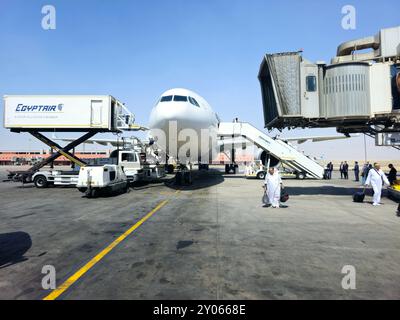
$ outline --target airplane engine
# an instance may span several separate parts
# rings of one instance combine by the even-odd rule
[[[256,160],[261,160],[261,161],[265,167],[268,163],[268,160],[270,160],[270,167],[278,167],[280,164],[280,160],[269,154],[265,151],[260,149],[256,157]]]

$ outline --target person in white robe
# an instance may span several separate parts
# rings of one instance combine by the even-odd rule
[[[383,185],[385,185],[389,186],[390,184],[385,174],[381,169],[380,165],[377,163],[375,163],[373,168],[369,171],[367,179],[365,183],[365,186],[372,186],[374,192],[373,199],[373,204],[374,206],[378,206],[380,205],[382,190]]]
[[[282,181],[281,176],[279,172],[276,168],[269,168],[267,175],[266,173],[265,184],[266,192],[270,203],[273,208],[279,208],[280,206],[281,189]]]

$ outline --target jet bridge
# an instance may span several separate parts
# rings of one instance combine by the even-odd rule
[[[278,129],[299,127],[319,128],[336,127],[338,132],[345,133],[385,133],[400,132],[400,27],[383,29],[375,36],[346,42],[338,47],[337,55],[329,65],[323,62],[312,62],[304,58],[301,52],[291,52],[268,54],[263,57],[258,77],[261,87],[265,125],[269,129]]]
[[[227,137],[232,138],[243,137],[258,147],[266,151],[267,153],[276,158],[289,167],[300,172],[306,172],[311,177],[319,179],[322,179],[324,175],[324,168],[313,160],[303,154],[290,145],[280,140],[275,140],[248,123],[220,123],[218,134],[219,137]]]

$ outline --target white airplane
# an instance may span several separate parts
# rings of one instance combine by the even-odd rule
[[[165,133],[165,141],[162,142],[162,148],[167,152],[169,157],[182,164],[193,163],[201,163],[200,159],[208,164],[209,159],[209,155],[216,155],[219,151],[219,146],[217,142],[217,133],[220,120],[209,104],[204,98],[192,91],[181,88],[176,88],[164,92],[151,112],[149,121],[150,135],[160,147],[160,143],[156,137],[161,133]]]
[[[228,140],[218,140],[218,128],[221,121],[210,105],[204,98],[192,91],[181,88],[176,88],[164,92],[151,112],[148,126],[150,130],[149,141],[154,141],[161,151],[168,155],[169,160],[173,162],[178,162],[183,165],[192,164],[202,164],[199,160],[201,157],[202,162],[208,164],[208,155],[218,155],[223,144],[241,148],[245,139],[237,139],[233,142]],[[117,147],[132,144],[138,140],[134,137],[111,139],[91,139],[85,142]],[[328,136],[287,138],[277,137],[275,138],[289,143],[295,141],[302,143],[309,140],[314,142],[349,138],[348,136],[340,135]],[[160,141],[160,133],[165,133],[164,141]],[[75,139],[56,139],[64,141],[72,141]],[[265,154],[261,149],[260,155]],[[209,146],[202,149],[202,145]],[[163,154],[160,158],[165,159]],[[181,152],[187,150],[191,152]]]

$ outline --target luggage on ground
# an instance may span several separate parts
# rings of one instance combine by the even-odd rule
[[[365,198],[365,189],[362,191],[356,192],[353,196],[353,201],[357,203],[363,203]]]
[[[262,198],[262,202],[265,206],[266,205],[270,204],[270,201],[266,191],[266,189]]]
[[[283,189],[282,188],[281,193],[280,202],[284,203],[288,201],[289,199],[289,194]]]

